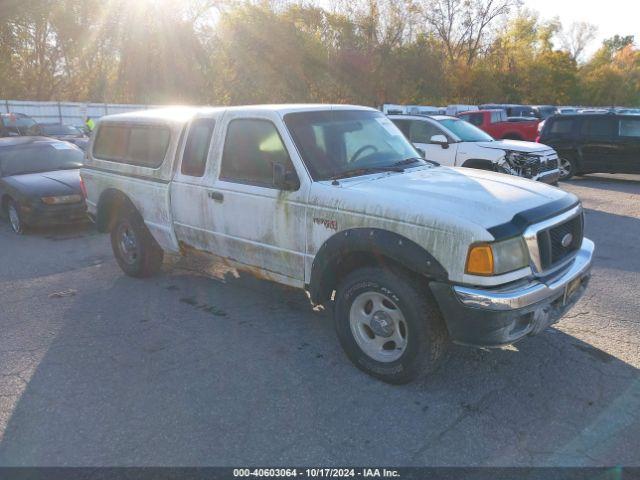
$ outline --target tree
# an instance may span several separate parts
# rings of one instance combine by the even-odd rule
[[[443,43],[449,60],[452,64],[462,57],[469,66],[475,61],[483,44],[487,37],[489,27],[497,20],[509,13],[513,8],[521,5],[521,0],[424,0],[421,10],[425,21],[433,30]]]
[[[579,62],[585,50],[595,37],[598,30],[596,26],[585,22],[573,22],[567,30],[561,31],[560,36],[561,42],[563,47],[574,61]]]

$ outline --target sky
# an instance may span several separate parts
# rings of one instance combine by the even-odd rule
[[[634,35],[636,39],[636,44],[640,44],[640,0],[525,0],[525,6],[540,13],[541,19],[547,20],[557,16],[566,28],[573,22],[585,21],[598,27],[597,37],[588,48],[587,55],[593,53],[600,45],[603,39],[611,37],[616,34],[622,35]]]

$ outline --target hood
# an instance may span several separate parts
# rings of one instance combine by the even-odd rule
[[[412,223],[432,225],[435,221],[440,229],[457,230],[464,224],[480,226],[486,229],[509,222],[518,213],[560,200],[579,200],[575,196],[554,187],[522,178],[475,169],[438,167],[411,170],[401,174],[389,174],[382,176],[349,179],[340,181],[343,192],[331,194],[339,203],[356,204],[354,210],[369,214]]]
[[[550,149],[548,146],[533,142],[514,140],[497,140],[490,142],[475,142],[478,146],[491,149],[508,150],[529,153],[543,152]]]
[[[71,170],[63,170],[17,175],[3,178],[3,180],[12,185],[21,192],[26,195],[49,196],[53,196],[77,194],[81,194],[79,169],[73,169]]]

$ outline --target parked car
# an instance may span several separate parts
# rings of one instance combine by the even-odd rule
[[[0,205],[3,216],[9,219],[11,227],[16,234],[23,234],[28,226],[43,226],[63,224],[87,220],[86,207],[81,189],[79,171],[83,158],[83,152],[74,145],[44,137],[21,137],[0,139]]]
[[[27,115],[20,113],[2,113],[0,116],[0,137],[41,135],[40,125],[33,119]]]
[[[325,304],[334,314],[337,335],[350,360],[361,370],[390,383],[403,383],[434,367],[450,341],[481,346],[500,346],[540,332],[560,318],[585,291],[595,245],[583,236],[583,213],[578,197],[559,189],[517,178],[505,182],[505,175],[469,169],[450,169],[425,161],[392,122],[376,109],[343,105],[296,105],[149,111],[102,117],[81,173],[88,193],[87,203],[100,231],[109,231],[115,258],[125,273],[138,278],[152,275],[160,269],[164,252],[206,252],[245,272],[305,290],[314,304]]]
[[[561,106],[556,108],[556,114],[561,115],[566,115],[575,114],[579,111],[577,107],[567,106]]]
[[[540,142],[553,147],[558,152],[559,158],[561,179],[568,179],[575,175],[590,173],[640,173],[640,117],[633,115],[609,114],[572,115],[556,116],[548,118],[541,133]]]
[[[557,113],[557,107],[550,105],[535,105],[531,107],[535,115],[535,117],[542,121],[546,120],[549,117]]]
[[[505,110],[507,117],[516,117],[520,116],[529,117],[538,117],[533,107],[525,105],[513,104],[485,104],[479,106],[479,110]]]
[[[507,117],[505,111],[497,109],[495,110],[481,110],[477,112],[464,112],[459,114],[458,117],[469,122],[487,133],[496,139],[509,139],[516,140],[535,141],[537,134],[537,128],[539,120],[529,117],[518,117],[524,119],[516,122],[513,117]]]
[[[442,116],[425,117],[417,116],[388,116],[411,142],[424,153],[426,158],[446,166],[460,166],[500,172],[553,184],[558,181],[559,175],[557,155],[552,149],[537,143],[508,140],[496,141],[491,136],[469,123],[456,117]]]
[[[468,111],[477,111],[479,107],[472,105],[449,105],[446,109],[446,115],[452,116],[456,116],[460,113]]]
[[[584,109],[580,109],[576,112],[579,114],[590,114],[588,115],[595,114],[604,114],[611,113],[611,110],[602,108],[582,108]]]
[[[72,143],[84,151],[88,143],[89,137],[80,129],[74,126],[57,123],[41,123],[40,125],[43,137],[45,136]]]

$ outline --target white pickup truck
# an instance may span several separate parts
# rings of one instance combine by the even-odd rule
[[[244,271],[308,291],[312,303],[333,309],[338,338],[355,366],[391,384],[406,382],[434,368],[449,341],[488,348],[509,344],[549,327],[579,299],[589,280],[594,244],[583,236],[583,212],[578,198],[559,189],[528,180],[480,170],[442,167],[423,159],[393,123],[377,110],[356,106],[296,105],[217,108],[163,109],[103,117],[92,140],[81,175],[89,209],[100,231],[110,232],[114,255],[126,274],[141,278],[159,271],[164,252],[187,253],[194,249],[207,252]]]

